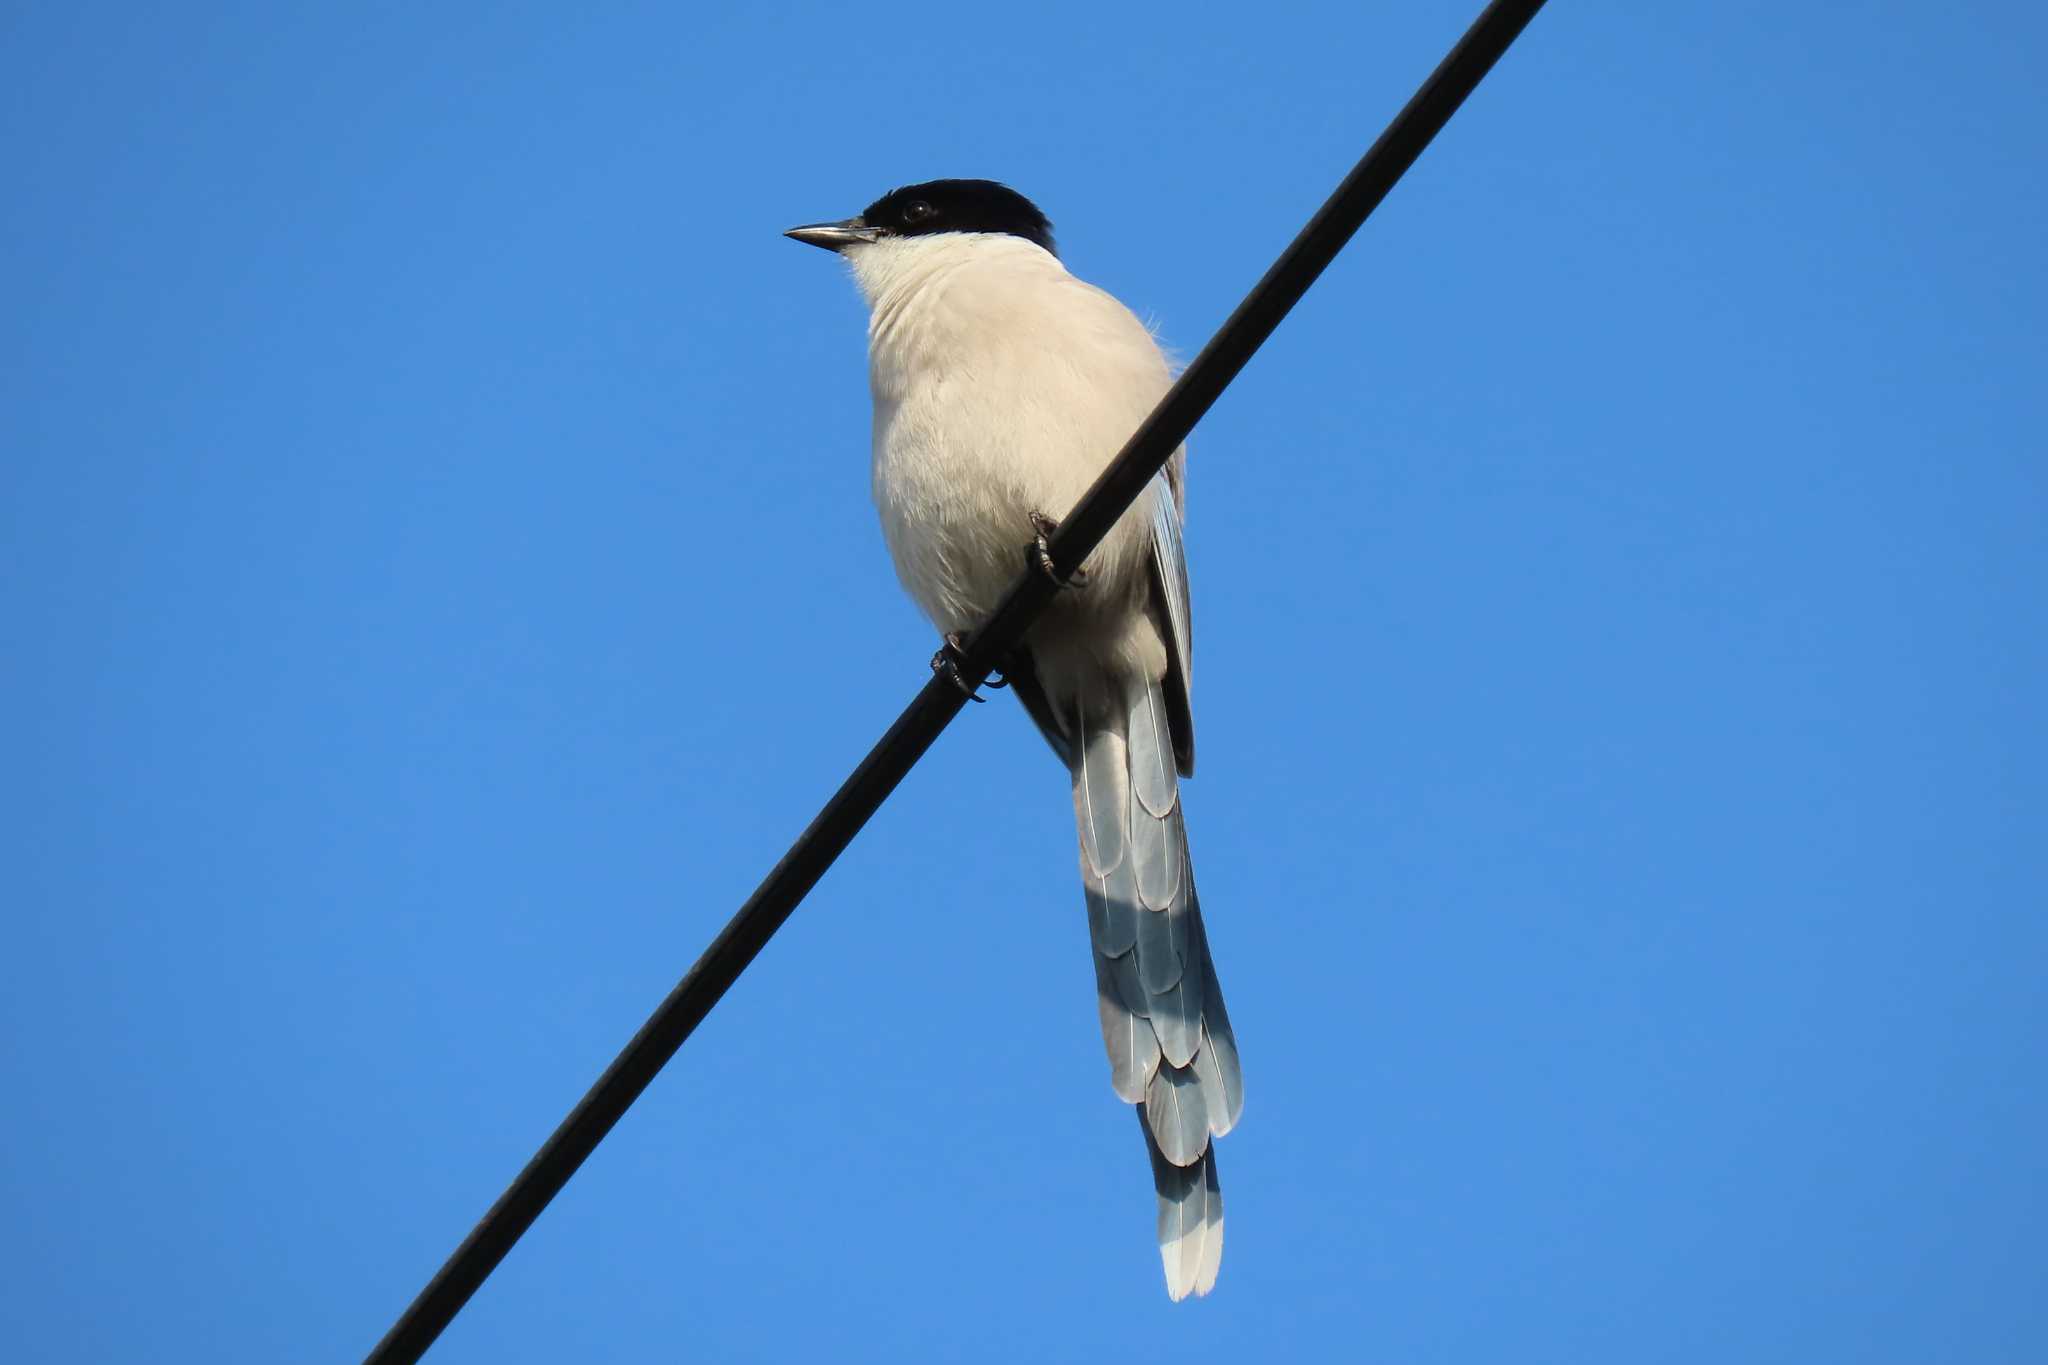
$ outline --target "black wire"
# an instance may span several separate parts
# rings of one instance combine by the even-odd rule
[[[963,690],[935,674],[631,1040],[367,1357],[371,1365],[418,1360],[763,947],[966,702]],[[1372,212],[1542,6],[1544,0],[1496,0],[1481,15],[1203,350],[1062,524],[1049,545],[1061,575],[1080,565],[1255,352]],[[1057,590],[1047,574],[1026,572],[985,627],[972,637],[958,668],[961,681],[977,687],[1000,665]]]

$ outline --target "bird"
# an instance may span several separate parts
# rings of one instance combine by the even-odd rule
[[[869,308],[869,375],[873,401],[872,490],[888,550],[903,588],[946,640],[933,666],[944,672],[1024,570],[1055,573],[1047,539],[1172,384],[1173,367],[1149,328],[1115,297],[1071,274],[1058,254],[1049,218],[1026,196],[992,179],[938,179],[890,190],[853,218],[788,228],[786,236],[839,254]],[[1193,773],[1190,604],[1183,538],[1187,452],[1181,447],[1074,574],[1002,667],[1002,677],[1070,774],[1101,1024],[1115,1094],[1137,1109],[1157,1194],[1157,1237],[1169,1297],[1176,1302],[1213,1289],[1222,1255],[1223,1212],[1213,1143],[1236,1125],[1244,1102],[1240,1061],[1199,911],[1178,782]]]

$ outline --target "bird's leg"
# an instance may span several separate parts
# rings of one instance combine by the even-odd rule
[[[1031,559],[1045,576],[1061,589],[1085,586],[1090,578],[1086,568],[1076,568],[1072,574],[1064,578],[1059,575],[1050,553],[1049,539],[1058,529],[1059,521],[1037,510],[1028,515],[1036,537],[1030,549]]]
[[[931,669],[949,681],[972,701],[981,702],[986,701],[966,684],[959,670],[960,663],[964,660],[966,637],[957,631],[944,634],[942,647],[931,659]],[[1007,676],[992,675],[985,680],[985,686],[999,690],[1009,687]]]

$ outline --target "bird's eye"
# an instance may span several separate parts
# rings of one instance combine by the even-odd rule
[[[903,221],[907,224],[915,224],[931,218],[936,212],[932,205],[922,200],[916,200],[906,204],[902,211]]]

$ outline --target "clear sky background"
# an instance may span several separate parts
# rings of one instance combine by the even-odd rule
[[[442,1340],[436,1360],[2040,1361],[2048,1352],[2048,739],[2048,343],[2048,19],[2025,5],[1559,4],[1545,13],[1195,435],[1190,508],[1202,769],[1187,798],[1212,938],[1246,1063],[1246,1117],[1220,1148],[1229,1242],[1216,1295],[1174,1308],[1162,1294],[1145,1157],[1101,1055],[1065,777],[1009,698],[966,714]],[[10,5],[0,20],[0,1095],[0,1356],[19,1361],[347,1361],[373,1343],[924,679],[932,637],[893,582],[868,499],[864,312],[837,262],[778,233],[934,175],[1001,177],[1048,208],[1072,269],[1125,299],[1192,355],[1477,11],[1436,1],[1358,6]]]

